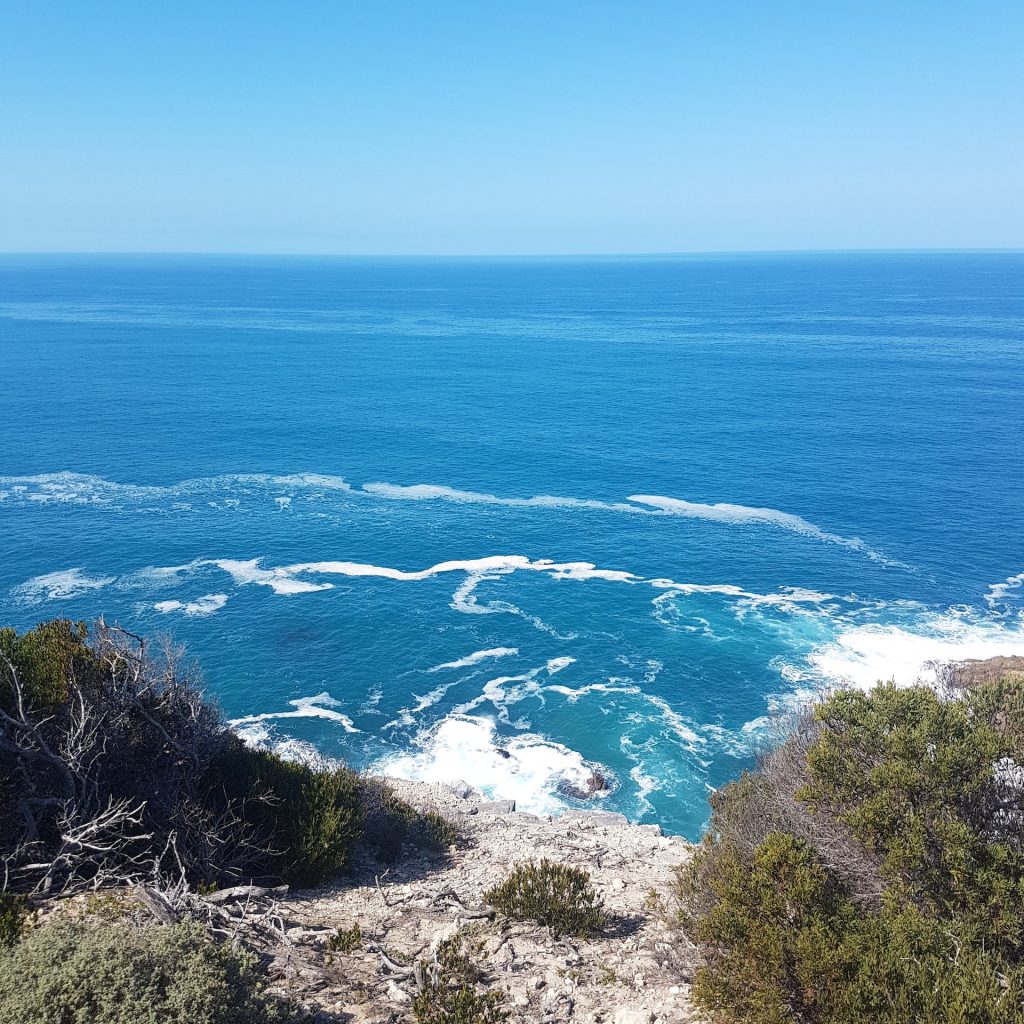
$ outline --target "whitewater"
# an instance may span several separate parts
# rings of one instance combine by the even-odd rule
[[[1024,301],[1020,294],[1024,257],[1014,254],[869,254],[584,260],[343,260],[0,256],[0,624],[23,628],[55,615],[116,620],[136,631],[185,641],[232,725],[250,742],[299,758],[327,757],[411,779],[465,781],[541,814],[593,802],[695,839],[708,817],[707,794],[748,766],[794,708],[832,687],[934,682],[937,663],[1024,652]]]

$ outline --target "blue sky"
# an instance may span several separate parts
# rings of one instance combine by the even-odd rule
[[[899,0],[839,4],[774,2],[460,3],[329,2],[15,3],[0,0],[0,250],[369,253],[563,253],[797,249],[1024,246],[1024,3]]]

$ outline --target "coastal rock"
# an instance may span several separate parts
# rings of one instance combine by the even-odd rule
[[[597,795],[609,792],[611,788],[609,781],[603,774],[595,770],[587,778],[581,786],[564,778],[557,786],[557,790],[560,795],[573,799],[582,800],[587,800]]]
[[[629,822],[625,815],[617,812],[578,810],[570,810],[561,815],[561,819],[573,822],[578,822],[583,824],[596,825],[607,827],[616,827],[628,825]]]
[[[387,996],[390,1001],[401,1004],[406,1004],[411,1002],[411,996],[404,990],[396,984],[393,980],[389,980],[387,984]]]
[[[482,802],[477,805],[478,810],[483,813],[498,815],[510,814],[516,810],[516,804],[515,800],[495,800]]]
[[[613,1019],[613,1024],[650,1024],[652,1014],[648,1011],[625,1007],[620,1007],[615,1012]]]
[[[409,1020],[414,979],[399,972],[433,956],[442,941],[458,933],[466,938],[465,952],[479,969],[487,989],[504,993],[510,1024],[611,1024],[615,1021],[669,1024],[691,1020],[685,946],[668,933],[664,918],[647,900],[652,888],[664,906],[671,906],[674,869],[691,855],[693,847],[679,837],[660,837],[614,813],[573,811],[554,818],[512,812],[513,801],[467,801],[449,787],[389,779],[396,795],[414,806],[455,820],[467,840],[441,862],[436,853],[409,856],[384,871],[370,852],[353,862],[350,874],[335,887],[308,892],[289,890],[279,901],[280,916],[304,933],[296,942],[296,963],[322,963],[322,971],[314,979],[298,972],[280,988],[292,995],[305,991],[320,1007],[344,1006],[349,1024],[395,1024]],[[532,921],[509,921],[488,913],[484,893],[504,879],[513,865],[542,858],[587,869],[614,925],[596,939],[557,940],[546,928]],[[363,942],[349,954],[327,951],[323,929],[349,929],[358,923]]]

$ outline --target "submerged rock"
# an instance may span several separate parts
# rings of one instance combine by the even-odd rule
[[[589,799],[596,795],[609,792],[611,788],[609,781],[606,776],[595,770],[587,778],[580,786],[566,778],[560,781],[556,791],[561,795],[572,799],[583,800]]]

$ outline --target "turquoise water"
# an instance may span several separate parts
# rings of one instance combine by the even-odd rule
[[[54,615],[113,618],[143,633],[171,632],[201,660],[210,688],[247,737],[300,757],[319,752],[423,779],[461,778],[541,812],[571,805],[594,769],[614,785],[600,805],[693,837],[707,818],[707,791],[738,773],[773,733],[771,716],[825,686],[927,678],[931,659],[1024,652],[1024,293],[1024,254],[867,254],[563,260],[389,260],[232,258],[0,257],[0,618],[21,628]]]

